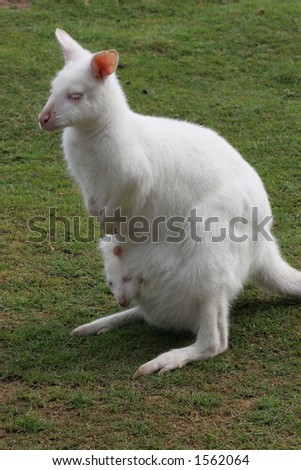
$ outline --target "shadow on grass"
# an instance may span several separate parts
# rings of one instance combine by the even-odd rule
[[[160,330],[141,322],[126,326],[120,329],[97,336],[79,337],[70,337],[70,323],[80,324],[84,318],[73,318],[69,317],[61,324],[57,318],[54,322],[36,322],[30,321],[11,330],[4,331],[4,341],[8,346],[6,353],[7,358],[4,374],[4,381],[24,380],[32,384],[45,383],[57,384],[67,382],[71,384],[86,381],[95,381],[111,377],[115,375],[131,377],[135,370],[143,363],[170,349],[183,347],[194,342],[194,335],[187,333],[176,333]],[[262,298],[250,300],[241,296],[234,306],[231,316],[231,329],[230,340],[234,342],[234,348],[239,355],[239,348],[250,343],[250,337],[254,342],[254,332],[259,339],[270,334],[280,340],[280,333],[283,326],[283,318],[289,315],[289,307],[297,305],[292,298]],[[289,328],[294,328],[293,321]]]
[[[4,372],[4,381],[9,382],[20,380],[29,381],[32,385],[40,383],[56,384],[64,382],[75,382],[95,380],[95,376],[99,374],[109,377],[114,373],[126,374],[131,376],[140,364],[169,349],[183,346],[191,341],[193,335],[185,334],[174,334],[159,330],[142,323],[127,326],[121,329],[98,336],[80,337],[71,337],[69,327],[56,323],[29,323],[12,331],[7,330],[4,334],[5,340],[9,346],[6,352],[7,356],[6,366]]]
[[[231,315],[238,316],[243,315],[256,314],[260,314],[261,312],[265,312],[273,311],[281,309],[285,309],[292,306],[296,306],[300,301],[298,303],[298,300],[290,297],[270,297],[266,294],[262,294],[267,296],[264,298],[255,298],[257,297],[249,298],[242,298],[237,301],[234,305],[231,311]]]

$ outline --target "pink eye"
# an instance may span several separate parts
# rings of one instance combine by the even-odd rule
[[[131,274],[127,274],[122,277],[123,282],[128,282],[132,280],[132,276]]]
[[[83,96],[83,94],[81,93],[72,93],[68,94],[68,99],[73,100],[71,101],[76,101],[80,100]]]

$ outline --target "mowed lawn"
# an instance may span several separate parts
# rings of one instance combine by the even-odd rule
[[[269,193],[275,219],[275,232],[285,257],[294,266],[301,269],[301,121],[301,0],[181,1],[54,1],[38,0],[20,8],[16,5],[1,9],[1,184],[1,206],[3,217],[1,229],[2,266],[1,353],[3,357],[1,393],[2,449],[296,449],[301,447],[300,306],[292,299],[275,297],[249,284],[232,307],[229,351],[223,355],[162,376],[152,375],[133,382],[132,375],[139,366],[162,352],[192,343],[193,337],[163,332],[143,324],[136,324],[102,336],[81,338],[70,336],[70,331],[77,326],[118,309],[104,279],[101,256],[95,250],[100,233],[97,223],[85,212],[80,194],[67,172],[60,147],[60,135],[39,131],[36,117],[46,102],[52,78],[64,63],[54,36],[55,27],[63,28],[90,50],[117,48],[120,54],[119,77],[130,104],[137,112],[189,120],[215,129],[229,140],[259,172]]]

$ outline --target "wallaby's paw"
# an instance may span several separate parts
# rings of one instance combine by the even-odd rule
[[[156,358],[144,364],[137,370],[133,376],[133,379],[136,379],[142,376],[151,374],[157,371],[160,375],[172,370],[183,367],[192,359],[186,355],[180,350],[172,350],[166,353],[160,355]]]
[[[106,318],[102,318],[104,319],[97,320],[93,322],[82,325],[74,329],[71,333],[72,336],[84,336],[100,334],[104,333],[110,330],[110,325]]]
[[[74,329],[71,333],[72,336],[85,336],[95,334],[97,333],[91,329],[90,324],[84,324],[86,325],[82,325]]]

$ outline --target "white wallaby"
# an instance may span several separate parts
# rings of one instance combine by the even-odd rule
[[[102,248],[106,262],[107,276],[112,275],[119,288],[119,302],[126,306],[134,297],[139,306],[79,327],[72,332],[76,335],[94,334],[107,331],[132,321],[144,319],[161,327],[190,330],[198,334],[195,343],[187,347],[167,352],[139,368],[134,377],[158,371],[162,372],[183,366],[190,361],[205,359],[225,351],[227,347],[229,306],[248,278],[252,278],[268,289],[301,298],[301,273],[287,264],[282,258],[276,243],[271,234],[271,209],[265,189],[257,173],[230,144],[212,130],[186,122],[140,115],[130,110],[115,73],[119,55],[113,50],[93,54],[83,48],[62,30],[56,30],[56,36],[62,48],[66,64],[53,81],[51,95],[39,117],[41,128],[50,131],[64,129],[63,138],[64,154],[70,170],[81,188],[87,209],[96,216],[104,207],[109,215],[119,208],[127,220],[136,215],[143,216],[151,224],[160,217],[159,242],[142,244],[124,243],[121,256],[115,254],[118,245],[115,239]],[[173,216],[188,218],[194,208],[202,218],[197,228],[197,235],[203,238],[201,243],[196,243],[191,224],[185,224],[185,239],[178,243],[167,243],[165,239],[170,230],[167,220]],[[257,218],[257,229],[264,220],[264,232],[254,237],[256,223],[254,212]],[[228,231],[224,237],[218,238],[226,227]],[[235,229],[235,236],[229,232],[229,228]]]

